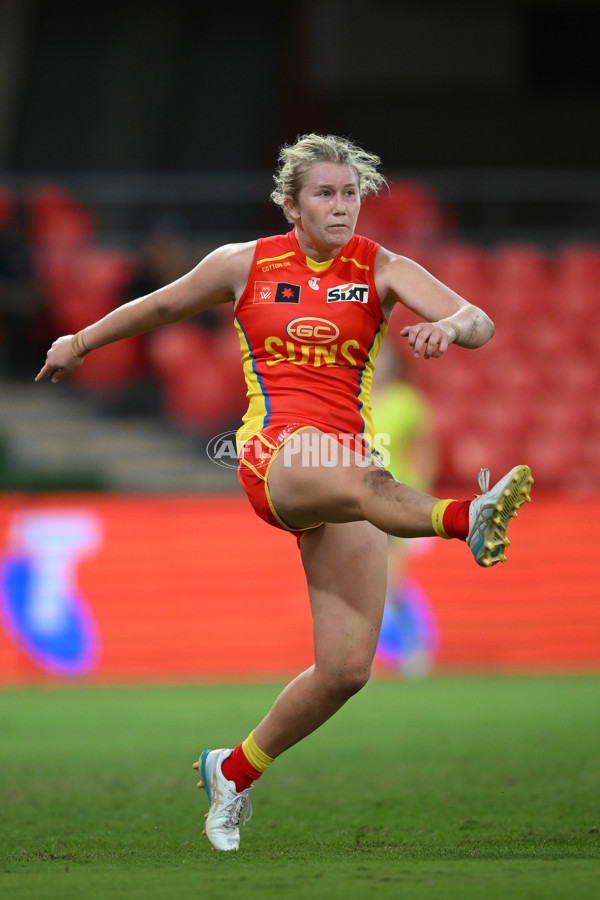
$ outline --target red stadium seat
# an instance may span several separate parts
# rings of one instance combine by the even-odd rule
[[[0,186],[0,227],[10,220],[16,209],[16,200],[15,196],[11,190],[3,186]]]
[[[557,314],[564,316],[566,311],[568,318],[580,318],[596,314],[600,281],[600,247],[585,245],[568,245],[562,249],[558,255],[556,276],[557,286],[556,300]]]
[[[155,373],[164,384],[166,413],[179,425],[211,436],[221,430],[237,425],[245,406],[244,400],[245,392],[239,363],[240,351],[235,332],[230,328],[230,335],[226,337],[218,332],[210,332],[191,321],[172,325],[151,335],[149,342],[149,357]],[[236,367],[232,365],[234,338],[237,343]]]
[[[90,246],[71,253],[50,253],[40,262],[39,275],[49,301],[51,316],[57,329],[66,332],[81,328],[110,311],[122,302],[124,288],[132,270],[133,260],[126,252]]]
[[[62,334],[75,333],[120,305],[123,300],[123,291],[132,270],[133,260],[128,253],[86,244],[78,248],[69,247],[67,251],[59,243],[47,249],[40,259],[38,273],[44,289],[53,330]],[[73,383],[96,394],[114,395],[136,378],[145,374],[146,370],[142,338],[135,338],[113,344],[90,355],[84,366],[72,376]]]
[[[91,211],[73,197],[60,185],[50,183],[36,186],[29,195],[27,202],[29,213],[29,237],[35,247],[41,251],[60,245],[81,246],[91,241],[95,233],[95,222]]]
[[[486,303],[489,291],[491,274],[489,256],[488,252],[475,246],[457,242],[452,242],[443,245],[429,255],[428,267],[434,276],[469,301],[486,308]]]
[[[145,357],[142,339],[138,337],[116,342],[91,353],[86,357],[85,364],[72,375],[71,379],[74,384],[90,393],[100,397],[107,398],[117,395],[133,381],[146,373]]]
[[[366,198],[362,205],[358,222],[358,232],[377,241],[390,250],[417,259],[430,248],[455,231],[455,221],[452,212],[444,207],[426,184],[413,180],[396,180],[390,184],[389,189],[384,187],[378,196]]]

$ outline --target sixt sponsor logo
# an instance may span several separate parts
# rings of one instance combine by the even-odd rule
[[[293,339],[303,343],[312,344],[328,344],[335,340],[339,334],[339,329],[337,325],[328,320],[316,317],[300,317],[289,322],[286,328],[286,333]]]
[[[362,284],[348,283],[350,284],[340,285],[328,289],[327,294],[327,302],[357,302],[365,304],[368,303],[369,288],[368,285]]]

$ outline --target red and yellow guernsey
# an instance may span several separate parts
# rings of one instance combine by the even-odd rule
[[[368,436],[372,434],[370,396],[375,359],[388,326],[374,285],[374,263],[379,244],[356,234],[333,259],[319,264],[302,254],[293,230],[286,234],[258,240],[248,282],[235,310],[235,323],[239,336],[249,404],[238,434],[239,445],[268,426],[312,425],[326,432]]]

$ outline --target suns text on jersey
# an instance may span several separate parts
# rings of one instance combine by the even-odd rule
[[[326,346],[300,343],[282,339],[276,336],[270,336],[265,339],[265,349],[269,355],[266,361],[267,366],[274,366],[280,363],[286,362],[298,365],[311,365],[315,367],[326,366],[358,366],[362,361],[352,356],[352,351],[357,351],[361,348],[359,342],[353,339],[347,340],[340,344],[332,343]]]

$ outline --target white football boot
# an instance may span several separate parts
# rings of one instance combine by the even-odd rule
[[[226,779],[222,773],[222,762],[232,754],[232,749],[203,750],[198,762],[194,763],[193,768],[200,772],[201,779],[197,787],[206,789],[209,802],[209,811],[205,815],[206,823],[204,832],[215,850],[221,851],[238,850],[240,843],[240,823],[243,813],[243,825],[252,817],[252,807],[249,795],[252,786],[240,792],[237,791],[235,783]]]
[[[485,567],[493,566],[499,562],[506,562],[505,550],[510,544],[507,537],[507,528],[511,518],[516,518],[518,509],[526,502],[530,502],[530,492],[533,480],[529,466],[521,465],[513,468],[489,490],[489,470],[482,468],[479,474],[479,486],[483,493],[472,501],[469,511],[469,532],[466,540],[478,565]]]

